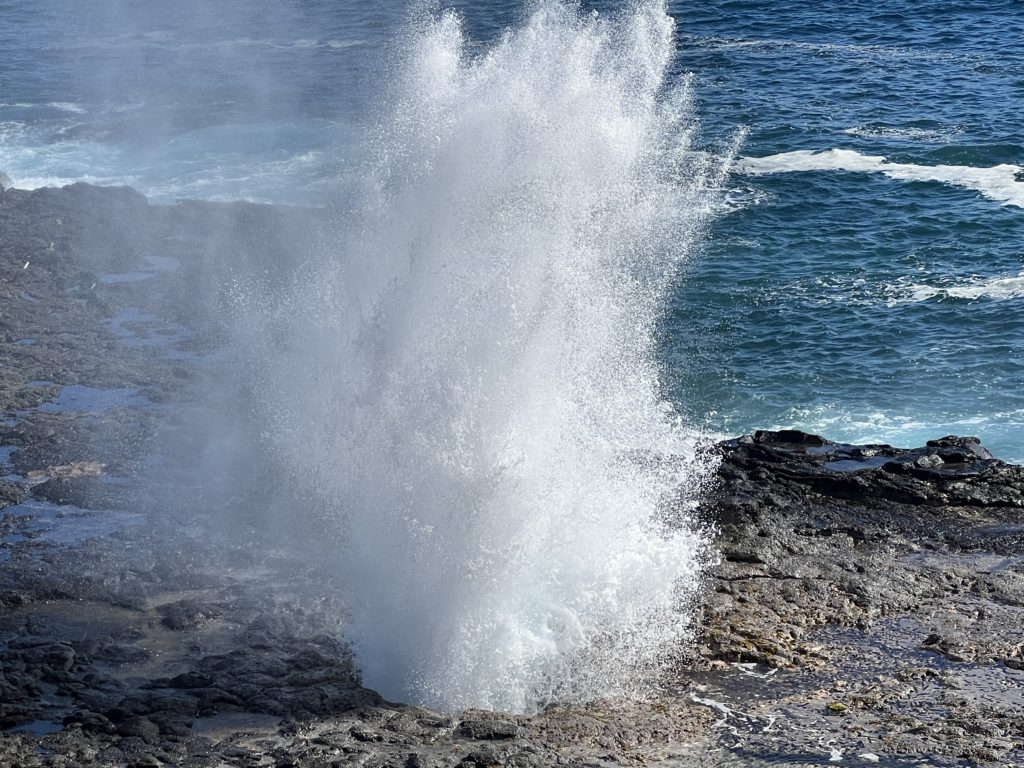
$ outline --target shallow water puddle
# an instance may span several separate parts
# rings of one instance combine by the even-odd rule
[[[193,735],[205,737],[217,741],[241,732],[250,733],[254,735],[275,736],[281,724],[281,718],[271,715],[247,712],[227,712],[212,716],[196,719],[193,724]]]
[[[35,720],[30,722],[8,729],[7,733],[21,733],[39,736],[43,736],[59,732],[65,729],[62,724],[45,720]]]
[[[134,306],[123,307],[113,318],[107,321],[109,328],[123,345],[135,347],[169,347],[191,338],[191,333],[181,324],[163,320]]]
[[[63,387],[55,398],[39,406],[38,411],[49,413],[74,412],[94,412],[108,410],[114,408],[145,408],[153,405],[151,401],[139,394],[134,389],[122,388],[103,389],[82,385],[69,385]]]
[[[86,510],[73,505],[60,505],[45,501],[30,500],[4,508],[3,514],[25,518],[14,530],[1,536],[0,541],[9,546],[29,541],[61,545],[77,545],[90,539],[108,536],[123,529],[141,524],[144,518],[138,513],[106,510],[102,511]]]
[[[853,472],[876,468],[880,467],[892,461],[892,457],[888,456],[876,456],[862,459],[845,459],[830,461],[823,464],[822,468],[828,471],[835,472]]]
[[[149,255],[144,258],[144,263],[139,269],[116,273],[105,274],[98,278],[98,282],[107,285],[131,284],[151,279],[162,273],[175,272],[180,266],[180,261],[173,257]]]

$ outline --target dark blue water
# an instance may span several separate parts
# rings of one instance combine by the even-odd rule
[[[674,305],[666,354],[672,387],[692,419],[729,434],[761,426],[799,426],[837,439],[890,441],[907,444],[949,433],[978,434],[1001,456],[1024,460],[1024,182],[1024,125],[1024,4],[1016,2],[933,2],[886,0],[879,2],[712,2],[679,9],[681,61],[696,76],[705,130],[719,134],[741,124],[750,130],[742,155],[770,159],[754,166],[776,172],[734,175],[731,212],[719,221]],[[783,152],[847,150],[829,155],[776,157]],[[836,166],[874,168],[866,171],[839,170]]]
[[[678,73],[693,72],[707,149],[718,150],[740,127],[748,132],[720,215],[669,308],[662,349],[665,391],[694,425],[720,434],[762,427],[802,427],[838,439],[915,443],[949,433],[978,434],[1001,456],[1024,461],[1024,181],[1024,128],[1024,3],[899,0],[833,3],[710,0],[671,4],[679,41]],[[370,123],[407,18],[405,4],[322,0],[272,2],[96,2],[88,12],[68,0],[0,1],[0,165],[21,187],[70,182],[129,183],[162,201],[185,197],[323,204],[344,193],[358,159],[353,154],[359,130]],[[456,3],[480,49],[524,13],[517,2]],[[586,3],[601,12],[616,3]]]

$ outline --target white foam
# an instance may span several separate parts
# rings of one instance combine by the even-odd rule
[[[695,453],[696,439],[661,398],[654,331],[679,267],[704,223],[725,170],[722,160],[688,151],[694,129],[685,85],[666,82],[674,54],[673,22],[661,2],[634,3],[612,19],[577,13],[573,4],[541,0],[527,20],[484,53],[475,53],[456,16],[448,12],[411,31],[394,73],[384,116],[367,140],[371,157],[355,216],[336,252],[311,261],[284,296],[241,285],[237,331],[259,385],[255,412],[287,470],[327,508],[324,530],[345,535],[337,585],[354,607],[351,634],[367,684],[388,696],[452,711],[469,705],[522,712],[546,703],[636,692],[674,655],[689,631],[685,602],[695,588],[703,539],[687,527],[665,527],[663,515],[687,515],[678,494],[697,494],[708,470]]]
[[[366,45],[368,41],[360,39],[332,39],[325,42],[325,45],[329,48],[339,50]]]
[[[1019,275],[1010,277],[982,278],[973,278],[967,281],[948,285],[911,284],[892,290],[896,297],[888,301],[890,305],[921,302],[936,298],[950,298],[970,300],[987,299],[1004,301],[1024,298],[1024,272]]]
[[[50,102],[46,105],[52,108],[75,114],[84,114],[88,111],[80,105],[70,102]]]
[[[29,176],[21,175],[16,172],[9,174],[16,189],[32,190],[50,187],[61,187],[80,182],[102,186],[136,186],[137,178],[132,176],[114,177],[86,175],[70,177],[56,176]]]
[[[793,408],[788,411],[785,420],[768,428],[773,430],[790,429],[795,425],[810,432],[858,443],[893,442],[905,436],[930,433],[934,428],[917,417],[888,411],[851,411],[837,403],[801,408]]]
[[[58,110],[76,114],[84,114],[88,111],[80,105],[70,102],[49,102],[44,104],[40,103],[10,102],[0,102],[0,108],[9,108],[28,109],[43,108],[47,107]]]
[[[1014,463],[1022,463],[1020,435],[1024,434],[1024,409],[1004,410],[993,409],[982,413],[958,413],[935,414],[926,419],[921,418],[921,408],[916,408],[917,415],[892,411],[865,411],[851,410],[846,404],[831,403],[789,409],[782,420],[768,428],[774,430],[797,428],[816,434],[822,434],[836,440],[858,444],[884,443],[902,447],[915,447],[943,435],[954,434],[979,436],[985,445],[1001,459]]]
[[[1020,165],[1002,164],[986,168],[956,165],[939,165],[933,166],[888,162],[884,156],[862,154],[854,150],[831,149],[823,151],[799,150],[759,158],[747,157],[737,161],[737,169],[750,174],[768,174],[792,172],[825,171],[877,172],[894,179],[921,182],[938,182],[974,190],[991,199],[1009,205],[1024,207],[1024,182],[1015,180],[1024,170]]]

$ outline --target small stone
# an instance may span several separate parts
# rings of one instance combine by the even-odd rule
[[[121,736],[128,737],[137,737],[150,744],[158,742],[160,737],[159,727],[150,720],[142,717],[130,717],[117,724],[117,731]]]
[[[458,728],[458,734],[467,738],[478,740],[503,740],[515,738],[518,734],[518,727],[513,723],[501,720],[482,720],[473,719],[462,721]]]
[[[92,732],[112,734],[116,732],[116,728],[110,720],[102,714],[90,711],[80,711],[64,718],[63,722],[66,726],[77,723],[83,730]]]
[[[363,726],[357,725],[350,730],[350,734],[353,739],[362,742],[381,742],[385,738],[379,733]]]
[[[825,706],[829,712],[839,714],[844,712],[847,710],[847,706],[839,702],[830,702]]]
[[[161,606],[158,610],[162,617],[161,623],[168,628],[177,631],[196,629],[211,619],[220,615],[224,611],[220,606],[203,604],[189,600],[184,600]]]
[[[183,689],[197,689],[211,686],[214,680],[209,676],[190,671],[178,675],[165,681],[161,681],[162,685],[170,688]]]

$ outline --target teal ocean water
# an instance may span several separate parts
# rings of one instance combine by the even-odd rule
[[[719,153],[740,130],[746,133],[722,205],[667,308],[660,349],[663,390],[692,426],[728,436],[764,427],[798,427],[843,440],[913,444],[950,433],[977,434],[1004,459],[1024,460],[1024,135],[1024,5],[1014,0],[951,3],[932,0],[822,3],[715,0],[699,3],[671,2],[679,51],[673,78],[692,74],[704,149]],[[100,1],[86,14],[69,0],[0,1],[0,167],[21,187],[84,181],[131,184],[163,203],[183,197],[319,204],[342,201],[354,164],[354,138],[373,118],[390,55],[401,43],[408,8],[402,3],[291,1],[145,4]],[[454,3],[480,51],[525,13],[520,2]],[[618,3],[584,3],[599,14],[612,11]]]

